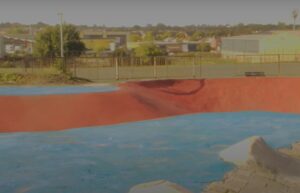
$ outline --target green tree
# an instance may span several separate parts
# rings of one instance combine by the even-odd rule
[[[151,31],[147,31],[149,32],[146,32],[144,39],[146,41],[154,41],[154,37],[152,32]]]
[[[188,39],[188,37],[186,33],[184,32],[178,32],[176,35],[176,40],[179,42],[181,42]]]
[[[195,31],[190,38],[191,41],[196,41],[201,40],[202,37],[204,37],[204,33],[199,31]]]
[[[287,27],[286,23],[282,22],[278,22],[277,27],[281,30],[283,29],[287,29]]]
[[[23,27],[17,26],[15,27],[8,28],[10,29],[7,31],[7,34],[12,35],[18,35],[27,34],[28,32],[28,30]]]
[[[172,37],[172,33],[168,31],[164,31],[166,32],[161,32],[157,34],[156,39],[159,40],[163,40],[167,38]]]
[[[37,34],[35,41],[34,52],[35,55],[42,57],[56,57],[60,56],[60,28],[57,24],[57,26],[53,26],[47,27],[43,30]],[[75,26],[71,25],[65,25],[63,26],[63,30],[64,50],[65,56],[75,56],[79,55],[85,50],[85,46],[83,42],[80,41],[80,36]]]
[[[160,49],[160,48],[153,44],[145,44],[143,45],[142,45],[134,50],[135,56],[139,57],[154,56],[158,56],[166,54]]]
[[[141,35],[134,33],[133,33],[129,35],[129,41],[133,42],[137,42],[142,41],[142,39]]]
[[[162,23],[158,23],[156,26],[157,29],[160,30],[164,30],[168,27],[166,25]]]
[[[130,56],[130,53],[128,49],[127,51],[127,49],[123,47],[124,48],[119,48],[114,51],[113,54],[114,57],[126,57]]]
[[[197,46],[197,50],[201,52],[210,52],[211,51],[211,47],[209,43],[202,43]]]

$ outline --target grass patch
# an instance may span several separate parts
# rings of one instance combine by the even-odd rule
[[[71,85],[76,84],[82,84],[91,82],[92,81],[86,79],[73,77],[69,74],[61,73],[53,73],[49,74],[45,73],[40,74],[32,73],[0,73],[0,85],[63,85],[67,84]]]

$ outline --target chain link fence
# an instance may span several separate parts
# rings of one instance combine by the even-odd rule
[[[237,77],[245,76],[249,72],[259,72],[267,76],[300,76],[300,55],[294,54],[271,54],[269,55],[240,55],[223,57],[219,55],[187,56],[168,56],[146,57],[79,57],[57,58],[13,58],[0,60],[0,73],[51,73],[55,69],[60,68],[72,73],[73,77],[85,78],[93,81],[116,80],[153,79],[197,78],[214,78]]]
[[[300,55],[254,55],[250,56],[245,55],[241,56],[227,57],[226,58],[219,56],[175,56],[153,57],[130,57],[108,58],[76,58],[68,62],[69,71],[75,76],[83,78],[87,78],[93,80],[110,80],[114,79],[119,80],[142,79],[196,78],[206,78],[239,77],[244,76],[248,72],[260,72],[267,76],[300,76]]]

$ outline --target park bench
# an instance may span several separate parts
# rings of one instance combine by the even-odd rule
[[[265,73],[263,72],[245,72],[245,76],[247,77],[252,76],[265,76]]]

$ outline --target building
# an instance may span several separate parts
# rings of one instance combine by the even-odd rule
[[[0,36],[0,58],[4,57],[5,53],[5,48],[4,37],[2,36]]]
[[[288,31],[275,31],[262,34],[247,35],[228,37],[222,38],[221,43],[221,52],[223,56],[246,55],[270,54],[300,54],[300,32]]]
[[[197,51],[197,46],[200,44],[197,42],[155,42],[155,45],[159,46],[160,48],[164,50],[168,53],[170,54],[174,53],[191,52]]]
[[[208,38],[206,41],[205,39],[205,43],[208,43],[213,51],[216,52],[220,52],[221,44],[221,38],[217,37],[212,37]]]
[[[4,45],[5,53],[7,54],[24,53],[28,54],[32,54],[33,50],[34,40],[33,36],[3,36],[5,42]]]
[[[81,38],[84,43],[86,44],[87,48],[95,51],[99,51],[102,49],[103,51],[108,50],[113,51],[118,48],[123,47],[127,47],[128,37],[128,33],[126,32],[111,32],[101,31],[103,32],[99,32],[87,33],[83,34]]]
[[[158,47],[162,50],[169,54],[182,53],[193,52],[197,51],[197,48],[199,44],[199,42],[174,42],[156,41],[151,42],[147,41],[149,42],[129,42],[127,47],[129,50],[133,50],[143,45],[152,44],[156,45]]]

